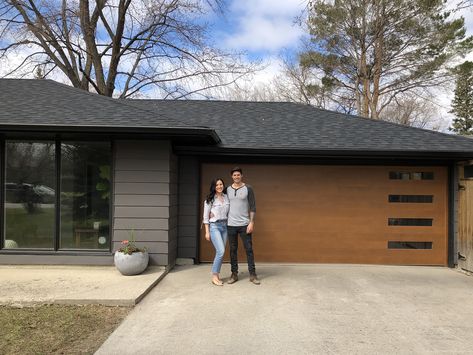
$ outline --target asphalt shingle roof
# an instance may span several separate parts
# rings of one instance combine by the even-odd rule
[[[87,127],[91,128],[106,127],[152,129],[173,129],[178,132],[201,131],[206,133],[216,131],[221,141],[216,147],[226,149],[238,149],[302,151],[387,152],[391,154],[398,152],[429,153],[465,153],[464,156],[473,157],[473,139],[352,116],[300,104],[280,102],[191,101],[157,100],[118,100],[93,94],[48,80],[0,79],[0,128],[14,125],[21,126],[70,127]]]
[[[145,100],[131,100],[138,107],[152,107],[169,117],[185,117],[188,124],[214,128],[221,139],[220,147],[228,148],[273,149],[326,151],[335,150],[379,151],[448,152],[473,152],[473,139],[416,128],[319,109],[306,105],[282,102],[189,101]]]
[[[49,80],[5,79],[0,79],[0,124],[35,125],[46,125],[120,127],[128,126],[133,127],[188,128],[189,125],[164,116],[157,112],[131,106],[122,100],[118,100],[91,93]]]

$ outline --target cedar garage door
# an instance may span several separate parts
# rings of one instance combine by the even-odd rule
[[[249,165],[242,165],[244,180],[254,188],[257,206],[255,229],[253,241],[256,262],[358,263],[428,265],[447,265],[447,169],[443,167],[334,166],[308,165]],[[233,164],[202,164],[201,202],[207,192],[212,178],[223,177],[227,185],[231,183],[229,172]],[[201,232],[200,241],[200,261],[213,261],[214,249]],[[243,246],[239,239],[239,261],[245,261]],[[225,259],[228,260],[228,243]]]

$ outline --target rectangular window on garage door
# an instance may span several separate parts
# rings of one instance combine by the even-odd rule
[[[401,171],[390,171],[389,174],[389,179],[394,180],[433,180],[434,178],[434,173],[429,171],[419,171],[415,172]]]

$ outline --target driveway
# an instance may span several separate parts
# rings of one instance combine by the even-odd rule
[[[221,287],[211,285],[209,264],[195,266],[177,267],[162,280],[130,314],[98,351],[97,354],[322,354],[411,353],[473,353],[473,277],[448,268],[350,265],[256,265],[262,283],[259,287],[248,282],[248,273],[243,271],[239,282]],[[228,276],[229,266],[224,264],[224,275]]]

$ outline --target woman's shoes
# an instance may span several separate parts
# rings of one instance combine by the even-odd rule
[[[222,281],[220,280],[214,279],[213,278],[211,282],[213,282],[211,283],[217,286],[222,286],[224,285]]]

